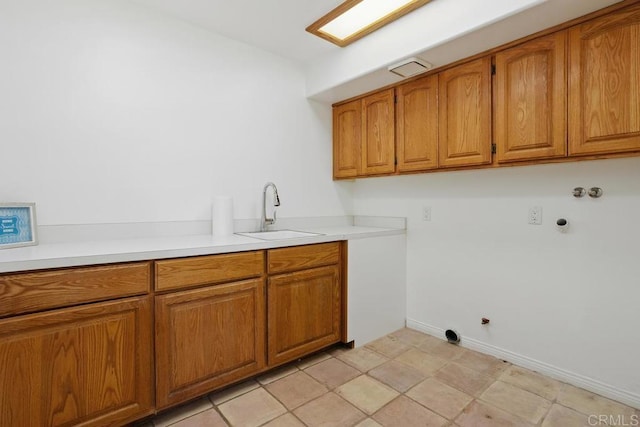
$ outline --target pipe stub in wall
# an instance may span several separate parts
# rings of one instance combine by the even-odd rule
[[[449,329],[445,331],[445,335],[447,339],[448,342],[454,344],[458,344],[460,341],[460,336],[456,331],[452,329]]]

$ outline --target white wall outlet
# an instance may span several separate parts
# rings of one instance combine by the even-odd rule
[[[532,225],[541,225],[542,223],[542,207],[538,206],[534,206],[534,207],[529,208],[528,219],[528,223]]]
[[[431,221],[431,207],[429,206],[424,206],[422,209],[422,220],[425,221]]]

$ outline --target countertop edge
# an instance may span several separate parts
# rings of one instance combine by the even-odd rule
[[[93,248],[90,243],[62,245],[51,244],[24,248],[19,248],[23,255],[14,257],[4,261],[0,253],[0,273],[14,273],[27,271],[117,263],[136,262],[164,259],[240,252],[339,241],[380,237],[406,234],[406,229],[396,229],[349,226],[337,231],[315,228],[300,231],[309,231],[323,234],[321,235],[298,238],[267,241],[246,237],[241,239],[236,243],[206,245],[207,239],[211,240],[211,236],[196,236],[181,238],[197,242],[191,246],[181,243],[170,247],[173,239],[140,239],[121,242],[122,250],[116,249],[120,241],[96,242]],[[38,252],[55,252],[59,246],[60,255],[38,255]],[[82,255],[83,247],[91,249],[87,255]],[[152,247],[155,240],[157,243],[158,249]],[[101,243],[106,248],[100,251]],[[134,249],[125,249],[133,245]],[[140,248],[135,248],[137,242]]]

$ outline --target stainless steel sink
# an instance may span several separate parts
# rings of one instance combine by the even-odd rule
[[[309,237],[318,236],[323,234],[317,233],[305,232],[290,230],[275,230],[273,231],[247,232],[245,233],[236,233],[236,234],[248,237],[264,240],[269,240],[291,239]]]

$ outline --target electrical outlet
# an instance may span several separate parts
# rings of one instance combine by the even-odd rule
[[[422,210],[422,220],[425,221],[431,221],[431,207],[429,206],[424,206]]]
[[[529,224],[534,225],[541,225],[542,223],[542,207],[538,206],[534,206],[534,207],[529,208],[528,221]]]

